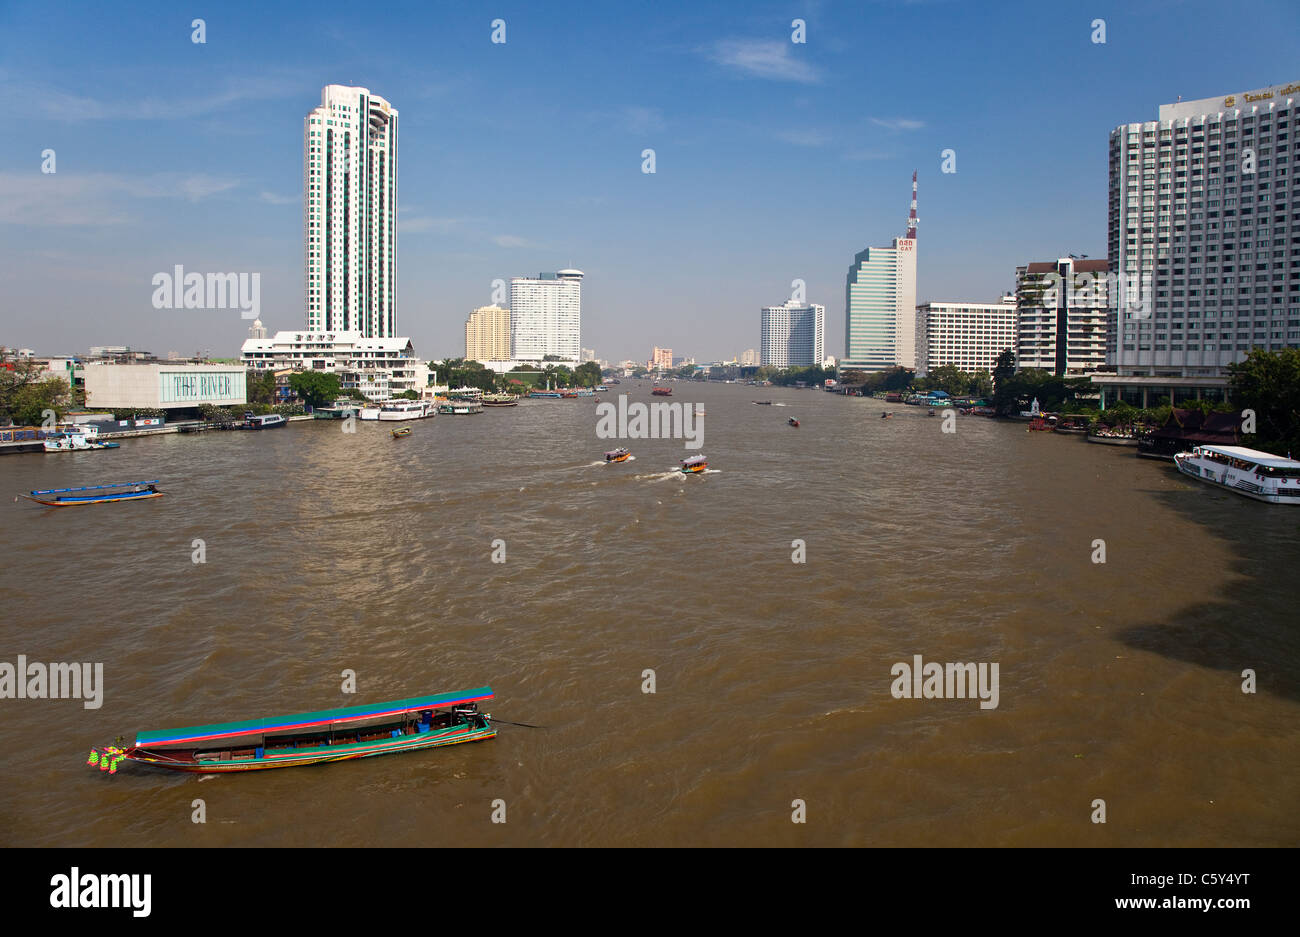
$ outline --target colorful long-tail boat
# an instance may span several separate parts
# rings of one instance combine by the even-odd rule
[[[139,500],[160,497],[164,494],[156,490],[157,479],[137,482],[59,489],[34,490],[28,495],[19,495],[29,500],[49,506],[65,506],[104,503],[131,500]]]
[[[115,775],[119,761],[125,760],[182,771],[213,773],[289,767],[359,758],[486,740],[497,735],[489,714],[479,712],[477,704],[494,696],[490,686],[472,690],[271,718],[139,733],[130,747],[104,746],[92,749],[87,763]]]

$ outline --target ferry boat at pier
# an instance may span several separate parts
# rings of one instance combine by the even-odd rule
[[[380,407],[378,417],[379,421],[403,421],[421,419],[432,416],[436,412],[430,402],[417,400],[390,400]]]
[[[626,448],[618,448],[604,454],[606,462],[622,462],[627,460],[630,456],[630,450]]]
[[[1181,452],[1174,456],[1175,465],[1181,473],[1222,487],[1246,497],[1270,503],[1300,505],[1300,461],[1248,448],[1236,446],[1198,445],[1189,452]]]
[[[693,456],[681,461],[681,467],[680,471],[684,474],[695,474],[702,473],[707,469],[708,465],[706,457],[702,455]]]
[[[286,418],[281,414],[255,415],[247,411],[244,415],[246,428],[253,430],[262,430],[282,427],[287,424]]]
[[[119,761],[126,760],[163,768],[207,774],[288,767],[360,758],[486,740],[498,734],[489,715],[478,711],[478,703],[494,696],[490,686],[474,690],[249,721],[138,733],[134,744],[126,748],[107,746],[92,749],[87,764],[114,775]]]

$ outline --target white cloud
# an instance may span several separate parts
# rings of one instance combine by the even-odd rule
[[[4,81],[0,86],[0,114],[13,117],[47,119],[71,122],[102,120],[169,120],[201,117],[247,101],[275,99],[302,95],[306,82],[299,77],[265,79],[260,75],[257,79],[239,78],[228,80],[222,88],[207,94],[183,98],[139,97],[124,105],[120,99],[99,99],[69,92],[41,83]]]
[[[920,129],[925,126],[924,122],[916,120],[903,118],[893,118],[889,119],[871,118],[871,122],[877,125],[894,131],[907,130],[915,130]]]
[[[462,219],[448,218],[417,217],[405,219],[399,218],[397,227],[398,233],[418,233],[432,231],[446,232],[460,224]],[[403,210],[399,208],[399,216]]]
[[[643,134],[663,131],[666,126],[662,113],[658,108],[654,108],[639,106],[631,106],[624,109],[622,117],[625,128],[630,132],[636,134]]]
[[[268,191],[262,191],[259,197],[263,201],[273,205],[280,205],[293,204],[300,201],[300,195],[286,196],[281,196]]]
[[[127,209],[130,199],[173,198],[195,202],[238,187],[238,181],[200,174],[163,173],[146,176],[129,176],[105,173],[80,174],[61,172],[52,174],[5,172],[0,174],[0,224],[47,226],[99,226],[125,223],[131,220]]]
[[[820,81],[820,74],[813,67],[791,55],[792,43],[781,40],[728,39],[716,41],[708,52],[711,59],[719,64],[735,69],[749,76],[775,80],[815,83]]]
[[[799,146],[817,147],[826,145],[830,140],[830,136],[824,132],[812,130],[804,131],[783,131],[776,134],[777,138],[788,143]]]

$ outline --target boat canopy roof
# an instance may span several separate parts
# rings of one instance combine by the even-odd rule
[[[261,744],[266,736],[288,736],[336,730],[352,730],[395,721],[407,713],[452,706],[489,699],[494,695],[490,687],[481,687],[469,691],[434,695],[381,703],[244,721],[138,733],[135,746],[153,750],[233,747]]]
[[[1197,448],[1203,450],[1217,453],[1244,460],[1248,460],[1262,465],[1283,468],[1300,468],[1300,461],[1289,459],[1272,454],[1244,447],[1200,444]]]
[[[142,481],[75,488],[36,490],[31,491],[32,495],[43,494],[51,494],[101,490],[106,489],[115,489],[130,488],[136,486],[158,484],[159,479]]]

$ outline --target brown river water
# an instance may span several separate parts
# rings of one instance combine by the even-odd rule
[[[678,384],[672,401],[703,403],[706,476],[669,474],[688,452],[681,441],[598,439],[593,399],[524,401],[519,407],[415,422],[409,439],[392,440],[388,424],[297,423],[279,430],[128,439],[115,451],[0,457],[0,661],[103,662],[105,691],[99,710],[75,700],[0,699],[0,842],[9,845],[344,845],[1294,846],[1300,843],[1300,638],[1296,613],[1300,510],[1253,502],[1181,478],[1170,464],[1015,424],[958,416],[955,434],[917,408],[849,398],[792,389]],[[490,742],[296,769],[204,776],[123,764],[114,777],[85,766],[90,747],[144,731],[385,701],[488,684],[497,693],[487,711],[544,728],[503,727]],[[923,661],[998,663],[998,707],[982,710],[977,699],[894,699],[892,665]],[[157,477],[165,498],[58,510],[10,500],[16,492]],[[624,443],[634,461],[599,465],[602,451]],[[648,383],[624,382],[633,402],[650,402]],[[1242,693],[1242,670],[1255,670],[1259,692]],[[344,669],[357,672],[357,694],[341,693]],[[205,540],[206,563],[192,563],[193,539]],[[193,800],[204,800],[207,823],[192,823]],[[806,563],[792,563],[794,539],[806,542]],[[506,563],[492,563],[493,540],[505,541]],[[792,823],[792,801],[804,801],[806,823]],[[1106,823],[1092,823],[1096,799],[1105,800]],[[506,803],[506,823],[491,821],[496,800]],[[1106,563],[1092,562],[1097,539],[1105,541]],[[655,693],[642,692],[645,670],[654,670]]]

